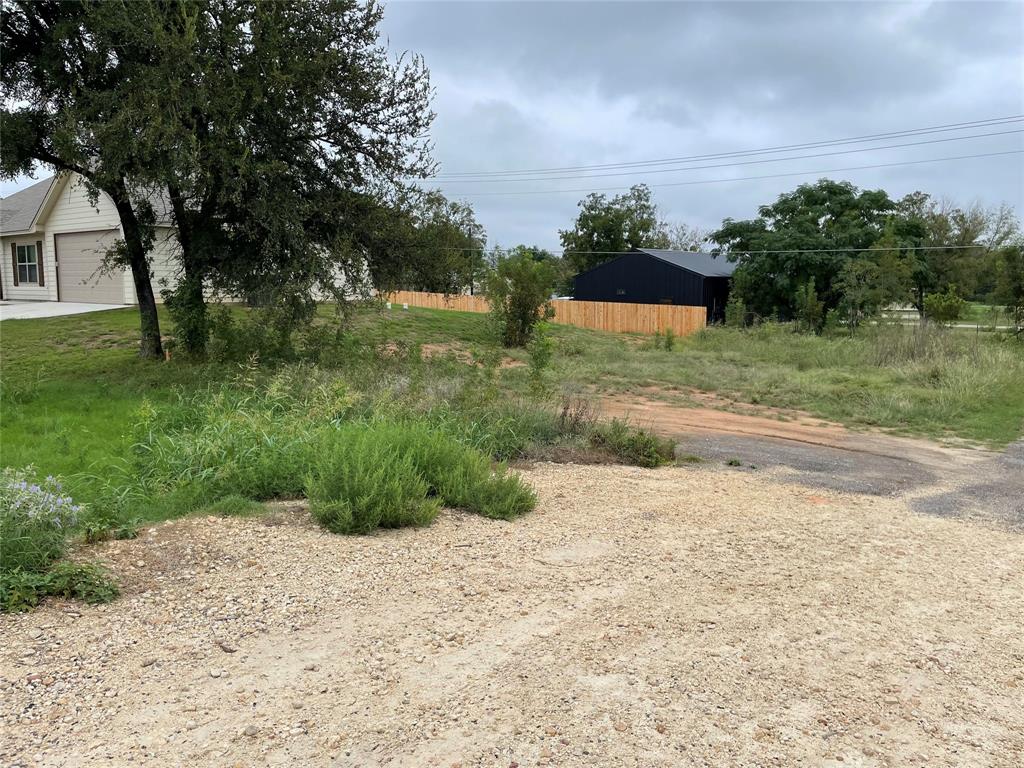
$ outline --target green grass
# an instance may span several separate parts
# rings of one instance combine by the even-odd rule
[[[1024,409],[1024,348],[1018,344],[974,334],[947,333],[948,342],[932,355],[916,359],[906,350],[893,357],[885,351],[906,347],[914,329],[871,329],[854,338],[825,338],[793,334],[781,326],[745,331],[717,328],[676,341],[673,350],[644,348],[641,337],[601,333],[557,325],[550,328],[556,349],[550,379],[571,392],[638,393],[647,386],[684,401],[689,387],[713,392],[741,402],[800,410],[858,427],[875,427],[913,434],[957,438],[999,446],[1021,437]],[[164,363],[143,362],[135,356],[138,313],[131,309],[32,321],[4,321],[0,328],[0,463],[10,466],[36,465],[40,472],[68,476],[68,491],[87,502],[111,492],[104,485],[112,470],[130,460],[131,427],[144,401],[159,409],[177,401],[178,393],[195,393],[238,372],[236,365],[193,364],[176,358]],[[364,308],[355,312],[351,334],[364,348],[394,346],[392,368],[354,359],[344,375],[353,388],[384,399],[403,398],[407,404],[430,399],[446,386],[492,387],[503,394],[496,405],[481,406],[471,419],[472,403],[433,406],[429,415],[462,439],[499,458],[515,456],[539,432],[550,427],[541,413],[528,429],[516,398],[526,397],[530,387],[528,367],[470,368],[453,355],[461,350],[479,360],[526,362],[525,351],[497,351],[490,340],[485,315],[412,308],[407,311]],[[421,344],[447,345],[453,352],[437,357],[430,368],[406,364]],[[181,509],[181,499],[163,499],[142,510],[143,519],[160,519]],[[200,509],[203,498],[188,501]]]

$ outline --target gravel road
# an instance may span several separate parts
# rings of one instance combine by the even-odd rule
[[[657,469],[540,464],[523,472],[541,495],[538,511],[511,524],[446,511],[431,528],[338,538],[315,528],[300,505],[284,506],[263,519],[185,519],[143,530],[139,540],[98,545],[88,552],[109,562],[123,583],[124,597],[108,607],[54,602],[30,614],[0,618],[0,765],[79,766],[751,766],[1018,766],[1024,750],[1024,536],[993,524],[916,514],[903,498],[816,489],[771,474],[706,465]]]

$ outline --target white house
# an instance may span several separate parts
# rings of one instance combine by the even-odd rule
[[[95,206],[90,201],[84,185],[76,174],[60,174],[36,183],[0,201],[0,298],[6,299],[119,304],[136,304],[133,281],[129,269],[120,268],[108,273],[101,270],[104,253],[121,235],[120,221],[112,201],[102,192]],[[153,287],[158,296],[163,281],[174,283],[180,268],[176,238],[165,207],[156,205],[158,221],[156,238],[151,258]]]

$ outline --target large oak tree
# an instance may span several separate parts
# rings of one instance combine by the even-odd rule
[[[432,172],[427,133],[433,117],[428,72],[419,57],[392,58],[377,38],[382,9],[375,3],[352,0],[258,3],[235,0],[176,2],[139,0],[125,3],[13,3],[4,19],[5,54],[9,43],[17,55],[5,58],[5,121],[20,139],[4,156],[3,173],[13,175],[41,162],[59,170],[76,170],[113,198],[123,186],[128,205],[117,204],[124,225],[126,258],[140,289],[144,354],[158,353],[160,341],[145,259],[145,229],[135,238],[131,218],[146,220],[143,193],[132,207],[133,188],[166,195],[181,245],[182,275],[177,287],[165,294],[177,322],[179,339],[193,351],[202,351],[206,336],[204,288],[236,295],[275,294],[292,306],[309,307],[315,296],[341,296],[339,285],[355,286],[374,267],[373,261],[399,258],[394,249],[382,250],[388,215],[409,198],[407,181]]]

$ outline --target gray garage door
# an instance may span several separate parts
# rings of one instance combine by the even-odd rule
[[[100,269],[106,249],[113,245],[118,237],[118,230],[59,234],[55,235],[57,256],[59,260],[59,277],[60,297],[62,301],[74,302],[124,304],[124,270],[118,270],[111,274],[101,274]]]

